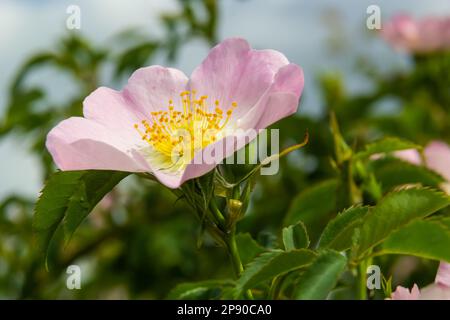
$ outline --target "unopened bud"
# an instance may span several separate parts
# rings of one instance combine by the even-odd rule
[[[240,200],[234,199],[229,199],[228,202],[228,210],[230,223],[232,224],[236,222],[242,218],[242,208],[243,204]]]

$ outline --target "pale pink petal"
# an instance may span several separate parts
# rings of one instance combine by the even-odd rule
[[[73,117],[63,121],[50,131],[47,137],[46,146],[53,158],[57,166],[62,170],[87,170],[91,169],[106,170],[113,170],[135,172],[143,172],[151,170],[142,157],[134,151],[135,147],[135,142],[140,143],[138,138],[134,141],[127,141],[113,131],[100,124],[88,119],[76,117]]]
[[[420,299],[421,300],[450,300],[450,288],[448,287],[433,283],[433,284],[427,286],[421,290]]]
[[[419,299],[420,295],[421,294],[419,289],[417,285],[418,284],[414,284],[413,288],[411,290],[411,300],[415,300]]]
[[[450,263],[448,263],[441,261],[439,266],[435,281],[436,284],[450,288]]]
[[[444,50],[450,47],[450,18],[433,16],[424,18],[420,20],[416,20],[406,15],[399,15],[384,24],[381,34],[385,40],[391,44],[394,48],[411,53],[428,53],[430,52]]]
[[[415,50],[419,39],[419,31],[416,23],[410,16],[406,15],[397,15],[387,22],[383,24],[383,27],[381,33],[384,39],[392,45],[396,49],[410,52]]]
[[[411,291],[409,289],[399,286],[398,285],[396,289],[392,294],[391,299],[394,300],[418,300],[421,294],[419,289],[417,285],[415,283]]]
[[[419,22],[419,32],[420,42],[418,45],[418,50],[424,52],[429,52],[438,50],[443,47],[443,29],[442,31],[444,21],[439,18],[435,17],[428,17]]]
[[[190,82],[190,88],[196,90],[199,94],[208,96],[210,105],[216,100],[220,101],[220,106],[225,110],[229,108],[233,102],[237,102],[238,106],[234,112],[234,116],[239,117],[247,112],[260,98],[271,85],[278,70],[289,63],[285,56],[279,52],[272,50],[253,50],[245,40],[237,38],[231,38],[224,41],[212,49],[207,57],[198,68],[196,68],[192,74]]]
[[[288,64],[280,69],[276,75],[273,83],[271,86],[258,102],[248,113],[238,120],[238,126],[245,129],[250,128],[260,129],[265,128],[277,121],[296,112],[298,108],[299,101],[304,85],[304,78],[302,69],[298,66],[294,64]]]
[[[184,73],[176,69],[170,68],[166,68],[159,66],[151,66],[149,67],[141,68],[134,72],[129,79],[127,84],[122,92],[125,99],[135,106],[141,115],[148,117],[150,112],[155,111],[166,110],[169,104],[169,100],[173,100],[175,106],[180,108],[182,104],[181,102],[180,93],[186,90],[188,83],[188,79]]]
[[[183,179],[182,173],[176,174],[169,173],[162,170],[155,170],[153,173],[156,178],[163,184],[169,188],[174,189],[180,187],[183,182],[187,180],[187,179],[183,180],[182,177]],[[206,173],[211,170],[203,172]]]
[[[415,149],[408,149],[406,150],[402,150],[394,152],[394,156],[397,158],[415,165],[420,165],[422,164],[422,160],[419,152]]]
[[[444,177],[448,181],[450,181],[450,147],[446,143],[439,141],[434,141],[429,143],[425,149],[424,154],[425,152],[426,163],[427,167],[435,171]]]
[[[145,117],[132,102],[125,99],[122,93],[112,89],[104,87],[100,87],[86,97],[83,103],[83,109],[84,117],[104,125],[106,127],[116,133],[120,132],[121,138],[134,140],[140,136],[134,127],[134,124],[139,123]]]
[[[443,44],[446,49],[450,49],[450,17],[447,17],[444,22],[442,28],[443,28],[442,32],[443,36]]]
[[[440,263],[434,283],[429,285],[421,290],[420,300],[450,300],[450,264],[445,262],[440,262]]]

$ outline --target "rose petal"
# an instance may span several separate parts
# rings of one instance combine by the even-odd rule
[[[100,87],[86,97],[83,103],[83,109],[84,117],[100,123],[114,132],[120,132],[122,139],[126,139],[135,140],[139,138],[139,133],[134,129],[134,124],[139,123],[144,117],[133,103],[124,98],[122,93],[112,89],[104,87]]]
[[[279,70],[275,77],[274,82],[264,95],[252,109],[238,121],[238,126],[245,129],[250,128],[262,129],[267,127],[277,121],[296,112],[298,108],[299,99],[304,86],[304,78],[302,69],[298,66],[294,64],[289,64]]]
[[[410,163],[416,165],[420,165],[422,164],[422,160],[419,152],[415,149],[405,149],[407,150],[394,151],[394,156],[402,160]]]
[[[444,177],[448,181],[450,181],[450,147],[446,143],[438,141],[434,141],[427,145],[424,152],[426,160],[426,166],[435,171]]]
[[[397,286],[396,290],[392,293],[391,299],[394,300],[418,300],[421,293],[417,285],[415,283],[411,291],[407,288],[401,287],[402,286]]]
[[[421,300],[450,300],[450,288],[433,283],[433,284],[427,286],[421,290],[420,299]]]
[[[192,74],[190,82],[190,88],[195,89],[199,94],[209,96],[209,105],[214,105],[214,101],[218,100],[222,108],[226,110],[231,106],[232,102],[237,102],[238,106],[233,113],[234,116],[239,117],[247,112],[260,98],[271,85],[278,70],[289,63],[284,55],[274,50],[252,50],[249,45],[245,40],[237,38],[231,38],[224,41],[212,49],[207,57],[200,66],[196,68]]]
[[[223,162],[223,160],[230,156],[252,141],[257,137],[257,132],[253,130],[238,130],[233,134],[221,139],[214,143],[209,145],[195,154],[194,158],[184,171],[178,183],[180,185],[186,181],[203,175],[212,170],[213,170],[216,165]],[[215,150],[219,151],[221,156],[214,159],[208,159],[209,155],[215,155]]]
[[[133,152],[133,141],[127,141],[103,125],[88,119],[76,117],[73,117],[63,121],[50,131],[47,137],[46,146],[58,167],[62,170],[86,170],[90,169],[105,170],[113,170],[135,172],[151,171],[144,159]]]
[[[180,93],[186,90],[188,82],[187,76],[181,71],[171,68],[166,68],[159,66],[152,66],[141,68],[134,72],[129,79],[123,91],[124,97],[132,103],[142,115],[148,117],[151,111],[166,110],[170,100],[173,100],[175,106],[179,108],[182,104],[181,102]]]
[[[450,290],[450,263],[448,263],[441,261],[439,266],[435,281],[435,283],[449,288]]]

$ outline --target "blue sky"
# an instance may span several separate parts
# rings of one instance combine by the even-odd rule
[[[314,80],[318,72],[329,70],[338,70],[343,73],[351,90],[356,91],[365,90],[367,85],[354,70],[355,59],[363,54],[385,70],[407,64],[405,57],[394,52],[378,38],[369,36],[365,26],[366,8],[373,3],[381,8],[382,19],[386,20],[395,13],[406,12],[419,17],[431,14],[450,15],[450,0],[385,0],[379,1],[357,0],[223,0],[220,5],[222,14],[219,29],[220,39],[232,36],[244,36],[255,48],[272,48],[285,53],[288,58],[304,68],[306,83],[301,112],[316,114],[320,113],[321,103]],[[177,2],[169,0],[135,0],[131,1],[109,0],[33,0],[0,0],[0,116],[4,111],[7,85],[21,63],[33,52],[52,47],[59,37],[69,32],[65,27],[66,9],[71,3],[81,7],[81,32],[94,42],[105,44],[112,35],[126,28],[135,27],[158,35],[161,31],[157,18],[161,12],[178,10]],[[40,173],[35,159],[27,152],[28,142],[17,138],[10,138],[0,141],[0,199],[12,192],[23,192],[30,196],[36,195],[40,188]],[[208,49],[202,42],[192,42],[184,47],[175,66],[189,74],[207,53]],[[39,76],[39,81],[47,82],[55,93],[55,99],[64,99],[64,94],[70,94],[70,82],[63,79],[54,80],[57,75],[50,73]],[[342,45],[339,47],[329,47],[330,39]],[[110,85],[106,82],[101,85]]]

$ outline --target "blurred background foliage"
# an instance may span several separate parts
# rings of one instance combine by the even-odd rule
[[[155,183],[128,177],[96,207],[93,213],[83,223],[67,246],[61,241],[54,241],[49,254],[49,271],[42,265],[33,249],[31,223],[35,199],[13,194],[3,199],[0,205],[0,298],[164,298],[174,286],[182,282],[232,277],[227,254],[209,238],[204,238],[197,222],[187,207],[167,190]],[[263,247],[274,247],[279,240],[278,229],[300,217],[305,223],[312,240],[316,240],[327,221],[343,207],[338,204],[339,191],[334,180],[339,174],[330,160],[334,157],[335,149],[329,125],[331,111],[335,114],[344,138],[351,147],[359,151],[366,143],[381,137],[394,135],[422,145],[433,139],[450,141],[450,55],[441,53],[412,57],[412,69],[380,73],[370,61],[360,60],[359,70],[372,84],[372,90],[356,95],[349,93],[342,76],[335,72],[320,74],[318,80],[325,110],[320,116],[295,115],[273,126],[280,129],[281,145],[285,147],[301,140],[305,132],[309,131],[310,139],[308,146],[281,159],[279,175],[259,178],[246,217],[238,224],[239,232],[248,233]],[[0,139],[12,135],[24,137],[32,141],[30,152],[37,156],[43,169],[42,182],[56,169],[45,147],[45,139],[49,130],[64,118],[82,115],[82,100],[99,85],[100,73],[106,68],[112,68],[110,83],[122,82],[137,68],[151,64],[156,54],[163,54],[169,64],[176,60],[181,47],[192,40],[202,41],[211,46],[218,42],[217,31],[220,21],[219,6],[215,0],[178,0],[182,9],[176,14],[163,14],[160,19],[165,32],[162,36],[147,35],[135,29],[120,32],[107,47],[100,47],[88,41],[79,33],[69,33],[51,50],[35,53],[24,63],[10,85],[6,110],[0,123]],[[379,261],[386,275],[393,275],[395,284],[412,285],[413,281],[421,285],[433,281],[435,262],[410,257],[384,256]],[[54,68],[71,77],[76,94],[62,104],[54,105],[49,103],[45,86],[28,85],[27,78],[39,69]],[[67,266],[74,263],[81,265],[83,272],[82,290],[67,290],[65,283]],[[377,202],[370,195],[364,195],[366,203]],[[337,292],[335,298],[353,296]],[[392,159],[389,166],[403,166]],[[236,168],[236,174],[246,170],[245,166]],[[353,286],[343,278],[342,285]],[[365,181],[360,181],[363,191]]]

